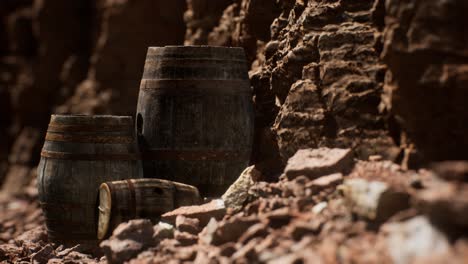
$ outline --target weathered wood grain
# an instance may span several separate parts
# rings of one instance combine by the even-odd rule
[[[105,116],[57,115],[52,115],[38,168],[38,182],[39,198],[46,220],[46,225],[50,239],[57,242],[68,241],[79,241],[96,240],[97,222],[98,217],[97,208],[99,184],[108,181],[141,177],[135,142],[134,143],[133,122],[131,117]]]
[[[124,181],[116,181],[103,183],[100,188],[98,232],[98,238],[102,239],[111,233],[113,229],[123,222],[133,219],[143,218],[151,220],[156,223],[159,219],[161,215],[165,213],[181,206],[186,206],[199,204],[201,200],[198,190],[196,187],[180,183],[157,179],[129,179]]]
[[[139,146],[143,153],[144,176],[151,178],[162,178],[190,184],[198,187],[203,196],[215,196],[223,193],[249,163],[253,138],[253,115],[252,94],[248,77],[248,69],[243,48],[209,47],[186,47],[170,46],[168,47],[149,47],[141,83],[137,111],[137,131]]]

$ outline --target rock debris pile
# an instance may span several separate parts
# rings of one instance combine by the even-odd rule
[[[464,263],[468,257],[468,162],[468,123],[466,107],[468,71],[467,30],[468,1],[463,0],[429,1],[365,0],[178,0],[110,0],[66,2],[62,0],[5,0],[0,3],[0,147],[0,262],[11,263],[163,263]],[[183,45],[239,46],[244,48],[251,66],[249,74],[255,106],[255,138],[252,163],[222,197],[198,206],[182,207],[163,215],[158,224],[140,218],[124,223],[94,250],[78,245],[49,244],[35,188],[35,173],[45,129],[51,112],[133,115],[147,46]]]
[[[300,150],[290,159],[278,182],[264,182],[255,167],[247,168],[224,196],[201,205],[182,207],[161,216],[160,222],[156,224],[144,219],[132,220],[117,227],[109,238],[99,244],[104,256],[83,253],[79,246],[70,248],[48,243],[37,206],[27,207],[23,222],[15,222],[15,229],[6,220],[1,223],[1,238],[7,243],[0,246],[0,259],[10,262],[31,261],[37,263],[92,263],[108,261],[112,263],[164,263],[337,263],[435,263],[439,260],[449,260],[453,263],[462,263],[468,256],[467,221],[465,212],[468,208],[468,188],[466,162],[452,162],[451,166],[441,163],[435,165],[432,170],[403,170],[399,165],[373,157],[371,161],[349,159],[350,149],[333,149],[322,148]],[[18,199],[1,205],[12,206],[22,201]],[[31,230],[19,236],[14,236],[26,229]]]

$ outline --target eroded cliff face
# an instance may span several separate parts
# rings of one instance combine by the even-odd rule
[[[389,71],[386,78],[385,93],[385,105],[395,114],[410,138],[423,155],[426,161],[453,159],[468,159],[467,149],[468,113],[465,100],[468,96],[468,21],[465,16],[468,9],[468,2],[460,0],[436,1],[400,1],[388,0],[385,7],[387,11],[385,20],[386,26],[384,38],[385,42],[383,56],[384,62],[388,65]]]
[[[71,98],[59,108],[59,112],[88,113],[110,113],[118,115],[131,115],[135,112],[139,86],[147,49],[150,46],[179,45],[183,43],[185,31],[185,25],[182,18],[186,3],[182,0],[168,1],[141,0],[137,1],[114,1],[108,0],[101,4],[101,14],[100,33],[97,38],[97,42],[92,54],[86,80],[80,83]]]
[[[15,157],[26,151],[30,157],[37,157],[50,112],[133,114],[147,46],[160,46],[172,44],[233,46],[243,47],[251,64],[250,76],[256,111],[256,131],[252,162],[273,174],[280,171],[284,162],[299,149],[310,147],[353,147],[358,158],[365,159],[372,155],[379,155],[407,166],[417,166],[436,160],[466,158],[467,113],[463,101],[466,96],[467,72],[466,32],[467,24],[464,14],[468,5],[460,0],[439,1],[347,0],[227,0],[220,1],[198,0],[157,1],[143,0],[126,1],[106,0],[71,3],[55,0],[2,1],[0,8],[3,20],[0,26],[1,50],[0,107],[0,174],[4,176],[9,164],[15,164]],[[20,165],[29,168],[35,165],[37,158],[32,158]]]
[[[379,110],[386,67],[380,59],[384,13],[382,1],[367,0],[363,1],[253,1],[237,1],[225,10],[218,26],[210,33],[206,44],[242,46],[253,63],[250,75],[253,88],[257,117],[256,121],[257,131],[254,161],[260,163],[274,160],[275,147],[284,162],[299,149],[313,147],[354,147],[358,157],[365,159],[371,155],[380,155],[389,159],[396,159],[401,151],[399,143],[390,136],[387,113]]]
[[[60,263],[72,263],[173,261],[203,263],[208,261],[300,263],[310,261],[329,263],[343,262],[348,263],[464,263],[467,258],[468,163],[464,161],[447,161],[427,166],[434,160],[467,159],[468,132],[466,104],[468,79],[468,3],[464,0],[177,0],[87,0],[70,2],[63,0],[1,0],[0,6],[0,185],[0,260]],[[161,216],[164,222],[154,226],[144,219],[122,224],[110,239],[101,244],[107,258],[83,254],[80,247],[67,248],[48,243],[43,217],[37,198],[35,169],[50,112],[133,114],[147,46],[182,44],[190,45],[242,46],[245,50],[251,67],[249,73],[255,106],[255,141],[251,167],[247,168],[221,199],[203,205],[180,208]],[[422,170],[407,170],[421,166]]]
[[[34,166],[38,163],[40,149],[43,143],[43,137],[51,113],[67,113],[131,115],[135,112],[139,83],[148,46],[180,45],[184,42],[185,26],[183,16],[186,6],[185,1],[124,0],[76,1],[71,2],[58,0],[3,1],[0,5],[0,12],[2,16],[0,35],[2,42],[0,49],[0,65],[2,72],[0,80],[0,183],[3,178],[18,178],[20,183],[10,190],[20,189],[23,184],[20,179],[34,177]],[[19,171],[23,177],[17,176]]]

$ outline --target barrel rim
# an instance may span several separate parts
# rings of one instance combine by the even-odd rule
[[[63,125],[72,124],[76,124],[91,125],[89,126],[96,125],[100,125],[98,126],[110,124],[129,125],[129,126],[133,125],[133,120],[132,116],[108,115],[98,115],[76,114],[52,114],[50,120],[50,124],[65,124]]]
[[[167,45],[163,46],[149,46],[148,49],[194,49],[198,49],[203,50],[201,49],[209,50],[207,49],[227,50],[236,50],[243,51],[245,50],[241,47],[229,46],[203,45]]]
[[[245,61],[246,58],[244,49],[241,47],[212,46],[207,45],[169,45],[165,46],[152,46],[148,47],[147,52],[147,56],[159,55],[163,57],[168,57],[172,56],[177,55],[179,56],[183,54],[189,55],[197,55],[194,57],[206,57],[206,54],[217,55],[212,57],[216,59],[216,56],[220,56],[223,60],[241,60]]]

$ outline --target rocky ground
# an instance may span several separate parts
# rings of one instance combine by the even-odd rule
[[[327,263],[463,263],[468,256],[468,164],[462,161],[439,162],[468,159],[468,120],[466,106],[468,77],[467,0],[426,1],[370,0],[100,0],[67,1],[59,0],[1,0],[0,5],[0,249],[0,262],[46,263],[51,262],[83,263],[112,261],[150,262]],[[51,113],[121,114],[133,116],[147,46],[182,45],[240,46],[244,48],[251,67],[249,72],[255,109],[255,135],[252,164],[221,199],[199,207],[183,208],[162,216],[162,224],[139,220],[123,224],[99,248],[102,254],[89,254],[80,246],[66,246],[49,243],[36,197],[34,178],[45,131]]]
[[[261,173],[254,167],[248,167],[222,198],[202,205],[182,207],[162,215],[160,223],[152,223],[148,220],[140,219],[121,224],[106,241],[101,242],[100,247],[104,256],[82,253],[79,245],[69,248],[48,242],[40,210],[34,200],[36,194],[33,187],[22,195],[8,200],[2,200],[1,207],[7,213],[2,215],[0,227],[0,260],[6,263],[94,263],[108,261],[112,263],[220,263],[446,263],[464,263],[468,257],[468,221],[466,213],[468,209],[468,162],[437,163],[431,170],[405,171],[398,165],[388,161],[382,161],[379,156],[372,156],[369,161],[354,160],[350,149],[302,149],[288,160],[287,166],[277,182],[264,182]]]

